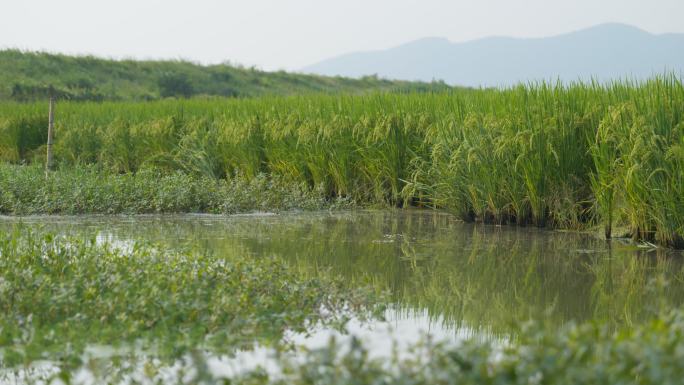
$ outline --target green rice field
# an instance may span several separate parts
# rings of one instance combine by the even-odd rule
[[[60,102],[57,107],[55,156],[61,170],[90,165],[110,174],[134,173],[149,168],[219,179],[254,178],[260,175],[275,176],[321,190],[327,199],[342,197],[366,205],[433,207],[448,210],[468,221],[574,229],[600,229],[605,236],[628,236],[638,241],[684,247],[684,87],[680,78],[664,75],[642,83],[624,81],[607,84],[526,84],[511,89],[460,90],[449,93],[421,94],[379,94],[356,96],[322,95],[244,99],[170,100],[146,103],[113,102],[97,103]],[[47,121],[46,104],[1,103],[0,108],[0,160],[12,164],[43,163]]]
[[[553,84],[535,83],[504,89],[452,89],[439,91],[277,96],[90,102],[60,99],[56,103],[53,170],[46,170],[47,102],[0,102],[0,384],[492,384],[682,384],[684,366],[684,238],[684,83],[672,74],[641,82]]]

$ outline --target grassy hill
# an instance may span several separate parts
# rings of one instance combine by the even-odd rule
[[[144,61],[104,59],[90,56],[70,56],[58,54],[24,52],[17,50],[1,50],[0,55],[0,100],[27,101],[46,98],[51,84],[60,97],[75,100],[150,100],[168,97],[216,96],[231,97],[242,97],[266,95],[284,95],[308,93],[362,93],[370,91],[425,92],[446,90],[448,86],[440,82],[428,83],[384,80],[373,76],[356,79],[296,74],[284,72],[269,72],[225,64],[205,66],[185,61]]]

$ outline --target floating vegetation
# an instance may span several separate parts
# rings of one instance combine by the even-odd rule
[[[33,235],[20,227],[12,233],[0,235],[0,368],[20,368],[41,360],[50,360],[65,368],[75,368],[82,364],[81,356],[88,347],[105,346],[129,352],[144,352],[154,358],[167,362],[197,349],[204,349],[217,353],[231,353],[237,349],[253,346],[255,341],[266,345],[280,343],[285,331],[304,332],[314,324],[343,325],[351,314],[362,317],[370,316],[374,303],[366,291],[342,289],[341,283],[324,277],[304,278],[276,258],[246,258],[235,255],[208,255],[190,252],[182,253],[134,243],[125,248],[112,246],[95,240]]]

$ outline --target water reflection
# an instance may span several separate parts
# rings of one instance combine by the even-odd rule
[[[422,314],[447,328],[499,335],[509,334],[514,326],[529,319],[554,327],[570,321],[594,320],[612,325],[639,322],[658,310],[680,305],[684,299],[684,276],[680,254],[671,251],[642,249],[615,241],[608,243],[586,235],[545,231],[532,228],[500,227],[465,224],[444,213],[424,211],[370,211],[358,212],[237,216],[228,217],[200,215],[117,217],[41,217],[17,219],[4,218],[0,223],[6,230],[20,222],[35,230],[73,234],[120,242],[132,239],[159,242],[178,249],[196,249],[217,255],[242,255],[253,258],[275,255],[287,260],[292,266],[307,274],[333,273],[352,286],[371,285],[380,290],[387,290],[400,309],[396,316],[398,321],[414,319]]]

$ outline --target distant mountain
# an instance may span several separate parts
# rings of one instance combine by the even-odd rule
[[[443,80],[452,85],[471,86],[504,86],[526,81],[559,79],[566,81],[596,79],[602,81],[627,77],[640,79],[670,71],[680,74],[684,71],[684,34],[669,34],[655,35],[631,26],[620,24],[604,24],[584,30],[547,38],[521,38],[491,37],[463,43],[454,43],[442,38],[428,38],[415,41],[387,50],[353,53],[326,60],[303,69],[305,73],[356,77],[373,74],[386,78],[393,79],[430,81],[434,79]]]
[[[197,96],[248,97],[267,95],[287,95],[311,93],[332,93],[397,92],[418,92],[443,91],[450,88],[443,84],[385,80],[372,77],[357,79],[305,75],[282,72],[267,72],[254,69],[225,65],[205,66],[183,61],[152,61],[114,60],[85,56],[70,56],[57,54],[25,52],[14,50],[0,50],[0,100],[29,101],[46,98],[52,85],[58,97],[73,100],[149,100],[170,97],[185,98]]]

